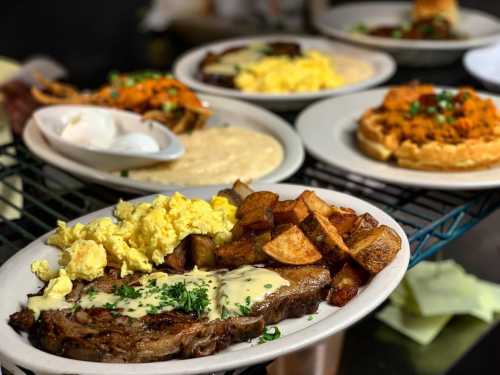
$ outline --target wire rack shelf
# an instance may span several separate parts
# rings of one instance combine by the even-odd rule
[[[371,202],[392,215],[403,227],[409,238],[412,251],[410,267],[436,253],[449,242],[463,234],[500,206],[500,190],[473,191],[441,191],[405,188],[346,173],[307,156],[306,162],[299,172],[289,179],[289,182],[333,189],[348,193]],[[129,199],[135,197],[132,194],[114,191],[104,187],[88,183],[48,165],[34,157],[20,142],[16,142],[0,146],[0,206],[5,207],[0,216],[0,263],[31,241],[53,228],[57,220],[70,220],[103,207],[116,203],[118,198]]]

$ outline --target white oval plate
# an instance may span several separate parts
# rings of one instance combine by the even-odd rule
[[[316,27],[323,33],[349,42],[368,47],[381,49],[392,54],[398,62],[405,65],[420,66],[431,66],[449,63],[457,59],[464,50],[483,46],[500,41],[500,20],[494,16],[475,10],[460,8],[459,21],[457,27],[458,31],[467,35],[467,39],[447,41],[419,40],[402,40],[365,35],[352,32],[352,28],[361,22],[369,27],[384,25],[400,24],[410,20],[411,3],[391,2],[357,2],[330,8],[315,20]]]
[[[393,163],[374,160],[363,154],[356,145],[355,132],[358,120],[368,108],[379,106],[387,92],[388,88],[381,88],[336,98],[326,99],[309,107],[300,114],[296,123],[297,129],[308,151],[317,158],[337,167],[357,174],[391,183],[408,186],[447,190],[480,189],[492,188],[500,186],[500,167],[493,167],[489,169],[459,172],[422,171],[403,168]],[[500,108],[500,97],[478,93],[492,99],[497,107]]]
[[[188,52],[177,60],[174,67],[174,74],[176,78],[195,90],[212,94],[246,100],[274,110],[285,111],[299,109],[316,100],[330,96],[349,93],[377,85],[389,79],[395,73],[395,64],[392,58],[386,54],[356,47],[318,37],[303,37],[287,34],[232,39],[207,45]],[[220,52],[231,47],[245,45],[258,42],[271,42],[274,41],[289,41],[299,43],[304,50],[315,49],[328,54],[335,54],[358,58],[371,64],[374,69],[374,75],[370,78],[357,83],[333,89],[307,93],[274,94],[252,93],[247,93],[234,89],[220,87],[202,82],[196,78],[199,63],[208,52]]]
[[[239,101],[206,95],[199,95],[200,99],[207,102],[214,113],[209,122],[208,126],[214,126],[226,124],[248,128],[271,135],[280,142],[284,149],[284,159],[280,165],[270,173],[262,177],[258,181],[269,183],[281,181],[293,174],[301,165],[304,158],[304,150],[300,139],[290,124],[271,112],[253,105]],[[154,192],[170,190],[177,190],[186,187],[148,182],[143,182],[111,174],[111,173],[88,166],[73,160],[57,152],[46,142],[36,124],[30,119],[25,129],[23,135],[24,142],[31,151],[41,159],[59,168],[84,179],[103,185],[117,189],[136,192]]]
[[[254,185],[255,190],[269,190],[278,193],[282,199],[294,199],[305,189],[314,190],[318,195],[329,203],[352,208],[359,213],[369,212],[382,224],[388,225],[396,231],[402,239],[402,248],[392,262],[372,280],[355,298],[342,308],[333,307],[323,302],[313,320],[308,320],[308,316],[296,319],[289,319],[277,324],[283,336],[278,340],[257,346],[256,340],[235,345],[222,352],[203,358],[176,360],[143,364],[109,364],[72,360],[46,353],[33,347],[26,338],[16,333],[7,323],[8,317],[26,302],[26,295],[37,290],[42,284],[30,271],[31,261],[38,259],[48,259],[52,265],[57,264],[58,251],[53,247],[45,245],[47,234],[33,242],[10,259],[0,269],[0,327],[0,355],[8,361],[25,368],[46,373],[62,374],[67,372],[83,375],[88,374],[121,375],[152,374],[173,375],[209,373],[232,369],[266,361],[313,344],[334,334],[350,326],[380,305],[398,285],[404,275],[408,265],[410,254],[409,243],[403,230],[395,220],[378,208],[360,199],[334,191],[303,186],[282,184],[268,185]],[[187,196],[208,199],[218,191],[216,187],[183,190]],[[98,217],[111,215],[113,207],[108,207],[71,222],[71,224],[78,222],[86,223]],[[141,198],[135,201],[151,201],[153,196]]]
[[[471,50],[465,54],[463,60],[464,66],[469,73],[477,79],[481,81],[488,90],[496,91],[500,91],[500,44],[487,47]]]

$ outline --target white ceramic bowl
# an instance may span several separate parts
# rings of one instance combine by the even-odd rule
[[[464,8],[460,8],[460,16],[457,31],[468,36],[466,39],[445,41],[423,40],[409,40],[386,38],[366,35],[352,32],[353,27],[361,23],[369,27],[384,25],[395,25],[410,21],[411,3],[391,2],[353,2],[355,3],[337,6],[332,8],[314,20],[315,25],[322,33],[348,42],[367,47],[374,48],[390,53],[399,64],[410,66],[436,66],[448,64],[458,59],[465,50],[491,44],[500,41],[500,20],[494,16],[478,11]]]
[[[216,95],[241,99],[277,111],[288,111],[300,109],[316,100],[335,95],[341,95],[377,85],[389,79],[395,73],[395,63],[389,55],[378,52],[351,46],[319,37],[305,37],[285,34],[283,35],[275,35],[232,39],[207,45],[188,52],[177,60],[174,67],[174,73],[176,78],[195,90]],[[365,80],[333,89],[323,90],[315,92],[305,93],[275,94],[248,93],[233,89],[220,87],[202,82],[197,78],[198,66],[208,51],[219,52],[235,46],[242,46],[254,43],[264,43],[273,41],[287,41],[299,43],[304,50],[315,49],[327,54],[338,54],[358,58],[372,65],[374,72],[373,76]]]
[[[58,105],[41,108],[34,113],[33,117],[40,130],[54,149],[70,158],[100,169],[112,171],[141,167],[164,161],[173,160],[183,155],[184,147],[178,138],[164,125],[155,121],[144,121],[137,113],[115,109],[84,105]],[[69,141],[61,137],[61,133],[65,125],[61,119],[69,113],[87,112],[88,111],[111,115],[114,120],[119,133],[123,135],[134,132],[138,132],[152,137],[158,144],[161,149],[157,152],[135,152],[117,151],[85,147]]]
[[[255,340],[238,344],[219,353],[201,358],[139,364],[117,364],[89,362],[69,359],[46,353],[33,347],[24,336],[19,335],[7,323],[8,317],[26,302],[26,294],[35,292],[42,284],[30,271],[31,261],[38,259],[48,259],[52,266],[57,265],[58,250],[45,244],[47,235],[33,242],[7,261],[0,269],[0,327],[0,357],[12,363],[42,374],[119,375],[172,375],[205,374],[242,367],[267,361],[314,344],[352,325],[380,305],[398,285],[405,273],[409,262],[410,250],[407,238],[401,226],[384,211],[364,201],[349,195],[329,190],[296,185],[276,184],[278,185],[255,185],[255,190],[269,190],[278,193],[281,199],[295,199],[304,189],[313,190],[323,199],[330,203],[345,207],[350,207],[360,213],[368,212],[382,224],[388,225],[396,231],[402,239],[402,247],[393,261],[370,281],[357,296],[342,308],[331,306],[324,302],[320,304],[318,312],[309,320],[307,315],[297,319],[288,319],[277,324],[283,336],[279,339],[259,346]],[[183,190],[187,196],[208,199],[217,192],[217,188]],[[112,206],[83,217],[72,222],[86,223],[95,218],[112,215]],[[151,201],[154,196],[142,197],[135,201]]]
[[[463,63],[467,71],[477,79],[488,89],[492,91],[500,91],[500,43],[489,47],[476,49],[469,51],[464,55]]]

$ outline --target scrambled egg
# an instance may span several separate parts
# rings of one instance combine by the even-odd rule
[[[188,199],[178,192],[172,196],[158,195],[152,203],[133,203],[121,201],[117,204],[114,213],[116,220],[110,217],[99,218],[86,225],[79,223],[70,228],[63,222],[58,222],[58,229],[48,239],[48,244],[61,248],[59,279],[62,273],[69,280],[82,279],[90,281],[102,275],[106,266],[110,263],[121,267],[121,277],[136,271],[151,273],[154,265],[162,264],[166,255],[170,254],[181,241],[190,234],[206,234],[212,236],[218,244],[230,240],[232,227],[236,221],[236,208],[227,198],[216,196],[209,202],[198,199]],[[42,280],[52,283],[55,272],[50,270],[47,261],[42,260],[32,263],[32,271]]]
[[[31,265],[31,269],[32,273],[35,273],[40,280],[47,282],[57,276],[57,272],[53,270],[50,269],[49,264],[47,260],[35,260]]]
[[[79,239],[72,243],[70,247],[63,250],[60,261],[60,264],[64,266],[64,269],[70,279],[81,279],[90,281],[104,274],[104,269],[107,264],[107,260],[106,251],[102,245],[93,240],[89,240]]]
[[[310,92],[333,88],[340,86],[344,84],[344,79],[334,69],[330,58],[320,52],[311,50],[306,52],[304,56],[293,58],[284,56],[266,57],[248,65],[236,76],[235,81],[237,87],[243,91],[248,92],[277,93],[304,92]]]
[[[69,294],[72,291],[73,285],[71,280],[64,269],[60,269],[58,276],[53,278],[46,287],[42,296],[37,296],[29,297],[27,307],[34,312],[35,318],[37,320],[41,310],[70,308],[73,305],[65,301],[65,296]]]

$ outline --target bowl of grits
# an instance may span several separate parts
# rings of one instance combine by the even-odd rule
[[[359,90],[379,84],[391,77],[395,70],[395,63],[389,55],[364,49],[317,37],[302,37],[290,35],[273,35],[269,36],[233,39],[204,46],[193,50],[180,57],[175,64],[174,71],[175,77],[193,89],[202,92],[245,100],[278,111],[298,110],[314,101],[328,96],[339,95]]]

